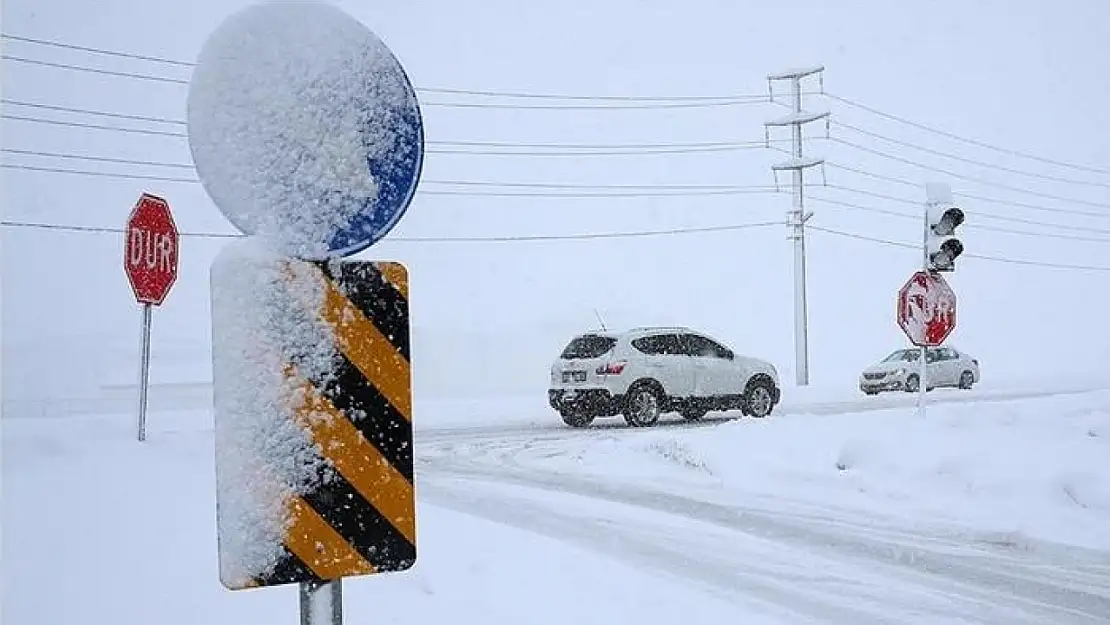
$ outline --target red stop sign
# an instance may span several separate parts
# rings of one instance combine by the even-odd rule
[[[164,199],[144,192],[133,209],[127,222],[124,249],[124,268],[137,301],[144,304],[161,305],[176,280],[178,268],[179,234],[168,204]]]
[[[947,282],[940,274],[918,270],[905,284],[898,293],[897,312],[897,322],[912,343],[917,346],[939,346],[949,336],[956,326],[956,295]]]

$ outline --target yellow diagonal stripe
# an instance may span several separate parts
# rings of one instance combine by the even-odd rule
[[[300,497],[294,497],[289,500],[288,509],[291,521],[286,531],[284,544],[318,576],[324,579],[337,579],[342,577],[371,574],[375,571],[374,566],[364,558],[306,503]]]
[[[407,301],[409,296],[408,287],[408,277],[407,272],[403,265],[397,263],[383,262],[373,263],[382,274],[386,281],[394,286]]]
[[[323,318],[335,331],[338,346],[367,379],[405,419],[411,421],[411,375],[409,363],[367,317],[340,292],[333,282],[320,274],[324,284],[324,301],[321,313]]]
[[[340,474],[413,545],[416,540],[413,487],[327,398],[320,395],[312,385],[305,382],[301,388],[305,402],[297,409],[298,423],[310,432],[325,456],[331,460]]]

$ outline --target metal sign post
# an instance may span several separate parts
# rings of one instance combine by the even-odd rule
[[[300,625],[342,625],[342,594],[341,579],[328,582],[301,582],[299,588]]]
[[[152,305],[148,303],[143,303],[142,310],[141,343],[138,420],[138,439],[141,443],[146,437],[146,415],[148,399],[148,392],[150,357],[150,338],[152,319]]]

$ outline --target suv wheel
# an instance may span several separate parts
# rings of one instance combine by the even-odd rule
[[[774,406],[774,395],[772,386],[769,382],[762,380],[758,380],[749,384],[744,397],[744,412],[749,415],[758,418],[762,418],[768,416],[771,412]]]
[[[645,427],[654,425],[660,418],[662,411],[662,395],[649,385],[645,384],[639,384],[630,389],[626,397],[624,415],[628,424],[634,427]]]

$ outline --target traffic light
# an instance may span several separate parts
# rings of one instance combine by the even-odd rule
[[[926,251],[929,269],[938,272],[949,272],[954,271],[956,258],[961,255],[964,250],[964,245],[955,235],[956,229],[965,221],[964,211],[948,202],[940,203],[930,204],[927,209],[926,238]]]

